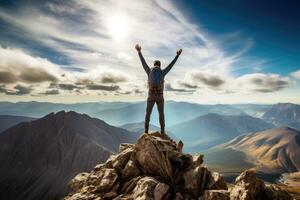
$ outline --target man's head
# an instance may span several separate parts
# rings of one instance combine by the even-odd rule
[[[161,65],[160,61],[159,60],[155,60],[154,62],[154,66],[156,66],[160,67]]]

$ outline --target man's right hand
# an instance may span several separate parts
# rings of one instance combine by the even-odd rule
[[[136,43],[135,48],[137,51],[137,52],[141,52],[141,46],[137,44]]]

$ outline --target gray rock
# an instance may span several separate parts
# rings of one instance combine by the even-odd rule
[[[128,148],[124,150],[123,151],[116,155],[114,155],[114,157],[110,160],[112,160],[112,164],[113,168],[114,168],[119,172],[121,172],[129,160],[131,155],[133,151],[133,148]]]
[[[129,194],[135,187],[137,183],[141,178],[142,177],[136,177],[130,180],[125,183],[124,184],[122,188],[121,189],[121,193],[124,194]]]
[[[138,176],[140,175],[140,171],[138,167],[137,167],[135,162],[131,160],[129,160],[126,165],[124,169],[122,171],[122,177],[124,180],[128,180]]]
[[[209,178],[207,171],[208,171],[207,168],[199,166],[198,167],[191,169],[183,174],[184,184],[184,189],[195,198],[198,198],[203,193],[205,186],[207,182],[208,176]]]
[[[142,177],[137,183],[135,189],[134,187],[132,198],[135,200],[155,200],[155,198],[154,194],[155,188],[158,183],[159,182],[155,179],[151,177]]]
[[[206,187],[207,190],[228,190],[227,185],[224,179],[220,174],[216,172],[212,172],[209,177],[208,183]]]
[[[76,177],[70,182],[70,187],[72,184],[73,192],[64,200],[87,200],[91,199],[96,200],[106,199],[119,200],[168,200],[172,199],[179,200],[196,200],[202,198],[221,200],[229,198],[229,193],[219,189],[227,189],[226,183],[222,177],[216,172],[212,173],[205,167],[202,166],[203,160],[203,155],[191,155],[182,153],[182,145],[178,145],[167,137],[159,133],[153,133],[149,134],[143,134],[139,139],[135,145],[127,144],[122,144],[118,154],[110,156],[106,163],[98,165],[92,170],[90,174],[81,174]],[[241,189],[243,186],[252,187],[248,185],[250,174],[241,175],[242,178],[236,182]]]
[[[202,197],[199,198],[199,200],[230,200],[230,195],[229,191],[225,190],[205,190],[205,191]]]
[[[166,139],[159,133],[155,133],[153,134],[145,134],[140,137],[137,142],[134,148],[135,152],[135,157],[137,161],[144,171],[145,173],[155,175],[160,177],[166,180],[172,180],[172,169],[171,164],[169,160],[168,154],[176,149],[176,143]]]
[[[132,148],[134,145],[135,144],[125,143],[121,143],[119,147],[119,153],[120,153],[126,149],[128,148]]]
[[[154,199],[157,200],[162,200],[164,196],[168,191],[169,190],[169,186],[166,184],[162,183],[158,183],[155,188],[154,191]]]
[[[285,191],[278,187],[279,186],[273,185],[270,185],[266,186],[266,189],[264,193],[265,199],[270,200],[293,200],[293,197]]]
[[[84,173],[86,172],[82,173],[81,173],[75,176],[75,178],[74,178],[70,181],[68,185],[69,187],[72,191],[76,191],[80,189],[81,187],[82,189],[82,187],[86,181],[88,176],[89,176],[89,173]]]
[[[177,192],[175,196],[175,200],[184,200],[184,199],[183,195],[179,192]]]
[[[100,198],[98,199],[97,196],[98,195],[92,194],[86,194],[80,193],[76,193],[71,196],[69,196],[63,199],[65,200],[103,200]]]
[[[194,167],[201,166],[203,162],[203,159],[204,155],[199,154],[197,155],[193,155],[193,163]]]

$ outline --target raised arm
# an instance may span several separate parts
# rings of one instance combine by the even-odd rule
[[[135,49],[137,50],[140,60],[145,71],[149,76],[150,70],[150,69],[145,60],[141,52],[141,46],[140,46],[137,44],[136,43]]]
[[[178,58],[182,51],[182,49],[180,49],[175,53],[177,54],[170,64],[164,69],[163,70],[162,72],[164,76],[170,71],[176,62]]]

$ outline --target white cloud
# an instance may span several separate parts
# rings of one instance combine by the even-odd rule
[[[278,91],[288,87],[292,84],[292,81],[287,77],[283,77],[277,74],[273,74],[253,73],[255,74],[250,74],[244,75],[236,79],[235,83],[236,87],[238,87],[244,90],[250,90],[258,92],[266,93]]]
[[[7,48],[0,47],[0,82],[5,84],[20,82],[33,83],[37,83],[55,81],[59,80],[59,75],[62,71],[60,67],[43,58],[37,57],[32,56],[19,49],[15,49]]]
[[[300,81],[300,70],[298,70],[296,71],[291,73],[291,76],[296,79],[299,79]]]
[[[30,92],[35,91],[40,94],[63,94],[81,91],[85,94],[94,94],[98,90],[113,91],[107,94],[127,94],[131,92],[139,94],[146,90],[146,76],[134,48],[134,43],[140,43],[146,60],[150,66],[155,58],[162,60],[162,66],[166,66],[173,59],[177,48],[183,48],[183,53],[173,70],[166,78],[166,85],[170,91],[178,92],[183,91],[193,91],[198,92],[203,89],[213,92],[239,92],[248,91],[271,92],[280,90],[289,86],[291,82],[288,78],[277,75],[270,75],[261,73],[244,75],[239,77],[234,77],[232,72],[241,69],[235,65],[240,62],[243,55],[254,43],[251,38],[242,39],[240,33],[229,34],[224,40],[218,40],[202,29],[200,25],[191,23],[175,5],[170,1],[147,0],[143,1],[135,0],[91,0],[85,1],[76,0],[62,3],[56,2],[47,3],[40,7],[28,4],[19,12],[15,13],[0,9],[0,18],[18,28],[23,36],[49,48],[68,58],[69,62],[68,66],[60,66],[46,59],[34,56],[19,49],[0,49],[0,80],[5,84],[11,84],[12,89],[17,83],[30,84]],[[229,54],[223,41],[230,42],[238,39],[239,47],[234,53]],[[48,88],[49,84],[34,85],[35,82],[53,81],[57,78],[54,88]],[[261,67],[264,63],[256,60],[251,66]],[[127,26],[125,31],[118,29],[125,24]],[[295,78],[299,77],[299,71],[292,74]],[[72,71],[72,67],[80,68],[80,71]],[[55,79],[47,78],[47,74],[52,75]],[[36,80],[32,77],[44,77]],[[168,80],[176,80],[169,83]],[[123,19],[119,20],[120,15]]]
[[[168,62],[175,54],[175,50],[180,47],[184,48],[184,52],[180,62],[185,64],[185,68],[218,69],[222,71],[226,71],[230,70],[230,66],[237,60],[238,55],[233,55],[227,56],[218,45],[218,42],[207,33],[194,24],[190,23],[174,5],[170,2],[150,0],[140,1],[125,0],[119,1],[114,0],[106,1],[75,1],[68,3],[67,7],[70,12],[66,12],[66,6],[56,3],[48,3],[41,9],[34,6],[22,8],[22,12],[11,14],[3,10],[1,11],[0,18],[6,20],[24,30],[26,35],[70,58],[71,64],[85,68],[92,68],[100,64],[107,65],[120,70],[126,70],[140,77],[143,70],[135,70],[140,64],[136,54],[133,48],[134,44],[138,42],[142,45],[145,56],[150,59],[159,58],[164,62]],[[122,16],[128,23],[126,35],[122,29],[118,31],[122,40],[115,41],[111,32],[114,26],[119,24],[110,20],[117,16]],[[43,11],[48,8],[47,12]]]
[[[282,90],[291,86],[293,82],[289,77],[284,77],[277,74],[273,74],[255,73],[243,75],[235,77],[228,74],[222,74],[217,71],[192,71],[185,74],[183,79],[178,79],[170,83],[170,88],[177,88],[178,91],[183,91],[186,89],[194,90],[197,92],[202,92],[211,93],[211,92],[227,94],[236,93],[242,94],[249,93],[269,93],[278,91]]]

